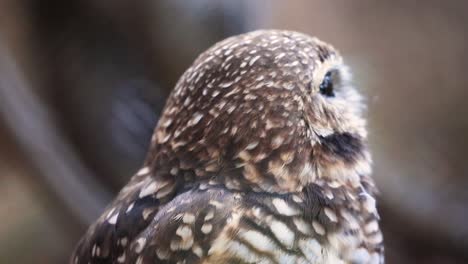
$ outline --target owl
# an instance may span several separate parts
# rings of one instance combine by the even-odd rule
[[[355,264],[384,263],[384,246],[375,199],[377,191],[371,175],[371,158],[368,147],[366,121],[363,115],[365,107],[361,96],[352,84],[350,73],[337,50],[316,38],[298,32],[275,30],[260,30],[228,38],[216,44],[200,55],[180,78],[168,99],[153,136],[147,157],[142,167],[80,240],[71,258],[71,263],[138,263],[204,263],[351,263]]]

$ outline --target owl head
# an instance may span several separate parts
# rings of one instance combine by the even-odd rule
[[[146,165],[151,168],[155,177],[199,184],[222,184],[230,189],[274,192],[278,193],[300,191],[305,185],[325,179],[341,184],[359,184],[361,176],[370,174],[370,158],[366,145],[366,123],[362,113],[364,108],[360,94],[352,85],[350,73],[341,56],[333,47],[315,38],[297,32],[274,30],[262,30],[232,37],[218,43],[200,55],[179,80],[169,98],[154,134]]]

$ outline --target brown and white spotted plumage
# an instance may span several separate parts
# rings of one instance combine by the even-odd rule
[[[229,38],[217,44],[199,56],[191,67],[183,74],[168,100],[163,114],[156,128],[148,156],[143,167],[131,180],[105,212],[89,229],[78,245],[71,259],[72,263],[320,263],[383,263],[383,245],[374,196],[376,192],[371,175],[371,161],[366,142],[367,135],[361,97],[351,84],[348,71],[337,51],[329,45],[314,38],[296,32],[267,30],[253,32]]]

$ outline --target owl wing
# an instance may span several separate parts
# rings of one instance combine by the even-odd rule
[[[85,234],[78,243],[71,257],[71,263],[119,263],[119,257],[134,239],[150,225],[159,208],[171,200],[176,190],[176,179],[161,180],[151,177],[148,170],[144,168],[138,172],[120,192],[111,204],[107,207],[102,215],[90,226]]]
[[[210,246],[223,229],[233,208],[239,207],[233,194],[223,189],[203,190],[198,188],[184,192],[164,205],[153,196],[139,197],[144,184],[140,183],[140,188],[134,186],[131,190],[127,188],[122,191],[114,202],[107,208],[105,213],[92,225],[78,244],[71,258],[71,263],[179,263],[198,263],[207,256]]]
[[[307,202],[293,201],[292,195],[251,194],[243,194],[231,191],[221,186],[213,186],[199,185],[178,195],[169,202],[157,209],[157,213],[149,213],[145,218],[144,211],[154,207],[154,201],[142,199],[132,202],[133,206],[125,204],[126,198],[111,205],[103,216],[90,228],[85,236],[80,242],[72,258],[73,263],[228,263],[325,263],[327,256],[321,245],[322,230],[314,231],[312,221],[306,220],[310,215],[301,215],[302,206],[308,206]],[[314,201],[313,211],[319,212],[319,201]]]
[[[169,201],[158,200],[154,194],[146,195],[148,188],[152,190],[161,189],[150,187],[153,183],[149,180],[135,181],[122,191],[117,199],[88,231],[79,244],[72,258],[73,263],[219,263],[383,263],[383,250],[380,231],[375,217],[361,217],[359,206],[355,208],[348,207],[351,203],[344,189],[313,185],[306,187],[304,193],[286,194],[256,193],[245,193],[228,190],[223,186],[193,185],[191,189],[183,190]]]

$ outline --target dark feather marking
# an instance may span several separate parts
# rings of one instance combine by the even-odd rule
[[[344,132],[346,133],[334,133],[330,135],[323,137],[319,137],[324,151],[331,154],[342,158],[345,162],[350,163],[355,161],[357,157],[361,156],[364,149],[364,145],[361,139],[357,136],[350,133]]]

